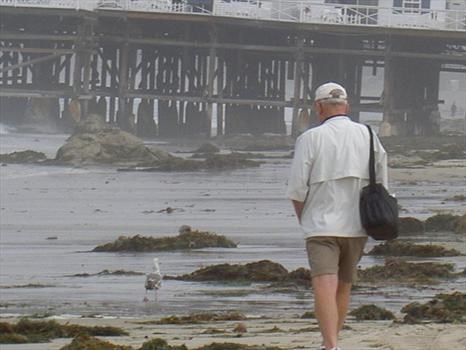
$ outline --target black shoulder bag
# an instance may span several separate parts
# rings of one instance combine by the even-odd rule
[[[398,237],[398,207],[396,198],[390,195],[384,186],[380,183],[376,183],[375,166],[374,145],[373,134],[370,126],[366,125],[370,134],[370,146],[369,169],[370,184],[362,188],[360,198],[360,215],[362,225],[369,236],[376,240],[391,240]]]

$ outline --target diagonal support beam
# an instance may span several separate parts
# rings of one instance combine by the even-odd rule
[[[0,69],[0,73],[4,73],[4,72],[12,70],[21,68],[22,67],[31,65],[36,63],[43,62],[55,59],[56,58],[63,55],[62,53],[58,53],[60,54],[55,54],[41,57],[29,60],[18,64],[5,67]],[[66,54],[70,54],[72,53],[68,53]]]

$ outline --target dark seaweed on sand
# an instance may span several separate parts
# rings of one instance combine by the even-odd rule
[[[46,320],[37,321],[24,318],[13,324],[2,322],[0,324],[0,343],[34,343],[47,342],[55,338],[59,338],[74,337],[78,335],[107,336],[117,336],[128,335],[128,333],[122,329],[114,327],[101,327],[103,326],[88,327],[79,325],[67,324],[63,325],[53,320]]]

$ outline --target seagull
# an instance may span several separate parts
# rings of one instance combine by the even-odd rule
[[[159,288],[160,289],[163,277],[160,271],[158,258],[154,258],[153,261],[153,272],[147,274],[145,284],[146,294],[148,290],[154,290],[156,294]],[[144,297],[144,301],[150,301],[148,300],[147,295]]]

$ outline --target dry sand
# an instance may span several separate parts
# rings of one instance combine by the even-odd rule
[[[235,321],[209,323],[193,325],[149,325],[139,323],[148,320],[125,319],[106,319],[84,318],[59,321],[92,326],[117,326],[128,330],[129,336],[104,338],[116,344],[133,345],[137,350],[146,340],[154,338],[163,338],[171,345],[177,345],[184,344],[190,349],[215,342],[219,343],[230,342],[251,345],[259,345],[276,346],[286,349],[318,349],[320,344],[320,336],[315,320],[305,320],[298,318],[278,318],[250,319],[241,322],[246,326],[247,332],[240,335],[232,331],[239,322]],[[466,324],[432,324],[412,325],[396,324],[390,321],[362,321],[348,320],[346,329],[342,332],[340,345],[343,350],[454,350],[466,349]],[[1,350],[57,350],[69,343],[71,339],[57,339],[50,343],[38,344],[0,345]],[[15,318],[6,320],[14,322]]]

